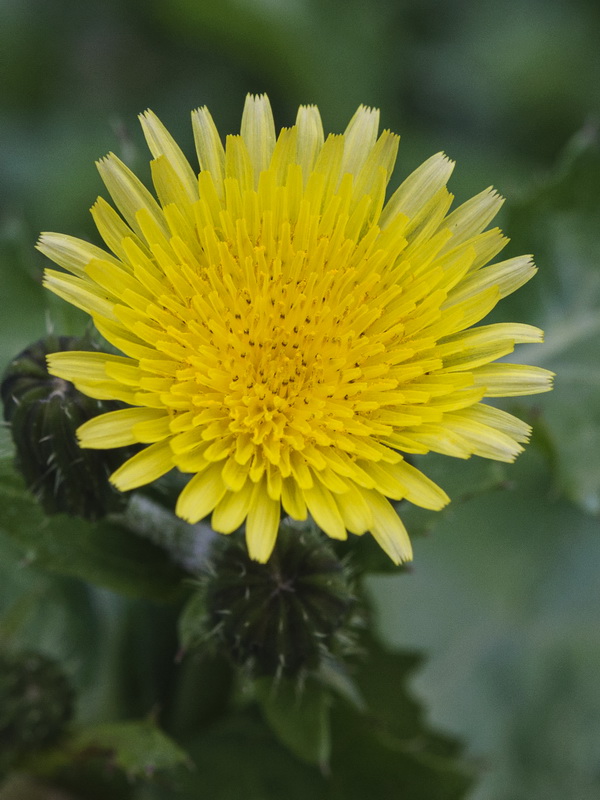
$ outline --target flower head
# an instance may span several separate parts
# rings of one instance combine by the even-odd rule
[[[512,462],[529,436],[529,426],[507,413],[481,402],[483,398],[536,393],[550,388],[550,372],[534,367],[492,362],[512,351],[516,343],[542,341],[542,331],[525,324],[494,324],[472,328],[502,299],[536,272],[529,255],[486,266],[508,241],[497,228],[485,230],[503,202],[490,188],[449,213],[453,197],[445,187],[454,166],[442,153],[430,157],[386,200],[386,189],[396,157],[398,137],[386,130],[378,137],[378,111],[360,106],[343,134],[325,137],[317,107],[300,107],[295,125],[276,134],[268,98],[248,96],[239,135],[227,137],[224,147],[206,107],[191,114],[201,172],[197,175],[165,128],[150,110],[139,117],[150,150],[155,197],[112,153],[97,164],[118,212],[100,197],[91,212],[110,253],[68,235],[42,234],[38,248],[70,273],[46,270],[45,286],[91,315],[99,332],[125,355],[65,352],[49,356],[50,370],[94,398],[122,400],[131,407],[97,417],[78,428],[81,447],[102,449],[140,443],[148,445],[113,473],[111,480],[123,492],[149,483],[175,467],[193,476],[179,497],[175,513],[193,523],[212,512],[212,528],[225,534],[245,523],[250,557],[266,562],[276,539],[281,510],[300,521],[310,513],[319,527],[335,540],[369,531],[396,562],[412,558],[407,532],[387,497],[438,510],[448,502],[446,493],[406,460],[405,455],[434,451],[461,458],[475,455]]]

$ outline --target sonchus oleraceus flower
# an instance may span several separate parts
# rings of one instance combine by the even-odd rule
[[[477,455],[510,463],[522,449],[530,428],[514,416],[481,402],[484,398],[531,394],[549,390],[551,373],[536,367],[493,362],[512,351],[516,343],[542,342],[542,331],[529,325],[501,323],[474,327],[504,297],[525,283],[536,271],[529,255],[486,266],[508,242],[498,228],[486,229],[503,200],[490,188],[449,212],[453,198],[446,187],[454,164],[440,152],[414,171],[386,201],[386,189],[396,157],[399,137],[386,130],[378,137],[379,111],[360,106],[342,135],[325,136],[317,107],[299,107],[295,126],[276,132],[268,98],[248,96],[239,135],[228,136],[224,147],[208,110],[202,107],[191,114],[200,170],[198,176],[156,115],[148,111],[139,117],[152,156],[151,169],[156,198],[113,153],[97,164],[117,211],[100,197],[91,212],[110,253],[84,241],[50,232],[40,236],[39,249],[69,273],[47,269],[44,284],[57,294],[90,314],[99,333],[125,355],[65,351],[49,356],[50,371],[94,398],[119,400],[131,406],[93,418],[77,430],[83,448],[113,448],[139,443],[148,445],[118,468],[110,480],[123,492],[154,481],[174,467],[193,475],[177,499],[176,514],[192,523],[211,513],[213,529],[226,534],[244,523],[250,557],[265,562],[274,547],[281,511],[298,521],[310,516],[334,540],[369,531],[396,563],[411,559],[410,538],[388,498],[438,510],[448,502],[447,494],[404,458],[433,451],[460,458]]]

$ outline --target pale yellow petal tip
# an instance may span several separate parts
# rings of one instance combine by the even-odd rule
[[[175,511],[176,516],[184,521],[190,524],[195,524],[201,519],[196,515],[189,513],[189,511],[185,512],[180,509],[177,505]],[[112,477],[111,478],[111,482],[113,482]]]
[[[440,165],[444,165],[451,175],[451,173],[456,165],[455,161],[443,151],[438,152],[431,157],[432,162],[434,160],[440,164]]]
[[[440,494],[440,503],[439,507],[433,510],[441,510],[451,503],[451,499],[445,491],[439,487],[438,487]]]
[[[46,268],[42,275],[42,286],[60,296],[60,292],[57,288],[57,280],[59,280],[61,276],[66,274],[50,268]]]
[[[46,255],[46,250],[55,240],[58,237],[65,238],[58,234],[51,232],[41,232],[34,246],[38,250]]]
[[[261,104],[265,103],[271,105],[267,93],[254,93],[248,92],[245,99],[245,104]]]
[[[547,388],[541,391],[550,391],[554,389],[554,380],[557,374],[549,370],[543,370],[546,372],[547,382]]]
[[[380,545],[396,566],[399,566],[403,564],[413,562],[413,551],[411,542],[408,540],[401,545],[396,542],[391,547],[389,544],[384,548],[382,544],[378,539]]]
[[[99,170],[107,166],[117,158],[117,157],[112,151],[96,160],[95,164]]]
[[[488,186],[483,192],[492,200],[501,204],[505,202],[506,198],[493,186]]]
[[[75,432],[75,435],[77,439],[77,444],[84,450],[91,448],[97,450],[101,450],[103,447],[98,447],[96,440],[92,437],[87,435],[87,431],[85,430],[86,422],[80,425]],[[112,476],[108,479],[112,482]]]
[[[354,116],[358,115],[375,116],[379,119],[380,113],[380,109],[376,107],[364,104],[360,104]]]
[[[297,116],[307,113],[312,115],[318,113],[320,114],[319,110],[318,105],[314,104],[301,104],[298,109]]]
[[[202,517],[194,509],[193,503],[189,502],[187,496],[182,492],[179,496],[176,503],[174,511],[176,516],[188,523],[193,524],[197,523]]]
[[[242,135],[248,134],[248,125],[251,128],[256,125],[267,126],[275,135],[274,120],[271,105],[268,96],[264,94],[247,94],[242,116]]]
[[[83,449],[105,449],[103,444],[89,427],[89,423],[93,422],[93,420],[89,420],[77,428],[75,432],[78,446]],[[112,476],[109,477],[110,481],[112,482]]]
[[[109,482],[119,491],[124,492],[129,490],[134,487],[129,487],[124,479],[118,474],[119,469],[109,476]],[[81,448],[86,446],[80,443]]]
[[[53,376],[58,377],[62,377],[60,374],[60,359],[61,353],[46,354],[46,365],[48,373]]]
[[[266,537],[262,540],[248,540],[247,536],[247,547],[249,556],[252,560],[262,564],[266,564],[273,552],[275,541],[268,541]]]
[[[528,394],[536,394],[548,392],[554,390],[554,380],[556,376],[556,373],[541,367],[529,367],[530,373],[530,381],[528,386],[523,388],[523,395]]]
[[[253,560],[263,564],[268,561],[274,549],[277,537],[279,525],[267,525],[263,530],[258,530],[251,515],[246,522],[245,532],[246,544],[249,556]],[[279,509],[277,509],[277,517],[279,514]]]
[[[157,120],[158,118],[154,112],[149,108],[148,108],[138,114],[138,118],[142,124],[147,120]]]
[[[401,138],[400,134],[398,134],[386,128],[382,132],[380,138],[384,138],[392,142],[398,142],[399,144]]]

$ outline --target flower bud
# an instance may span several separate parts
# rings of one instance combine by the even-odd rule
[[[125,498],[109,484],[108,475],[122,462],[122,455],[117,451],[82,450],[77,443],[75,432],[79,425],[98,414],[120,408],[118,403],[96,400],[83,395],[69,381],[49,375],[45,359],[49,353],[71,350],[93,350],[88,339],[50,336],[28,347],[11,362],[5,371],[0,389],[4,408],[4,419],[10,423],[16,450],[16,466],[24,477],[27,487],[35,494],[47,513],[52,514],[62,512],[95,520],[123,506]]]
[[[2,757],[0,767],[8,768],[15,759],[26,753],[52,743],[59,737],[73,714],[74,694],[70,683],[57,663],[46,656],[34,652],[0,653],[0,753]]]
[[[184,647],[210,642],[239,665],[247,668],[254,676],[275,675],[295,676],[301,671],[318,669],[322,659],[342,655],[353,638],[352,629],[356,621],[356,602],[347,568],[337,557],[328,543],[316,532],[295,530],[282,523],[273,555],[265,565],[252,560],[242,539],[233,537],[215,542],[211,572],[201,579],[199,591],[192,597],[181,621],[181,629]]]

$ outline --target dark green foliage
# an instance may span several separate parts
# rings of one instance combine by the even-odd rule
[[[41,568],[62,575],[76,577],[130,595],[147,597],[161,601],[172,600],[180,594],[182,578],[187,574],[172,562],[164,550],[135,534],[120,521],[103,520],[93,523],[78,518],[62,515],[46,517],[32,495],[24,486],[21,477],[15,473],[11,459],[0,459],[0,506],[3,512],[0,518],[0,536],[7,537],[26,559]]]

